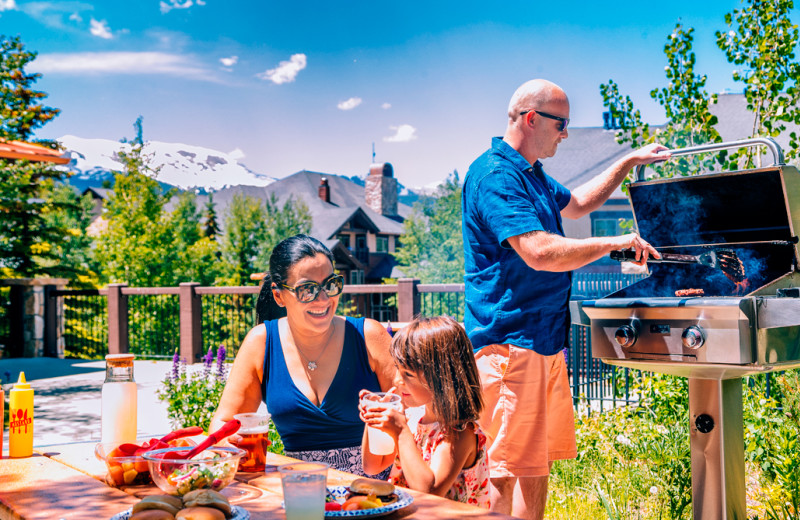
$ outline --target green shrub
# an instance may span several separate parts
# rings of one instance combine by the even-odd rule
[[[207,434],[214,413],[218,406],[227,380],[226,349],[224,345],[220,345],[215,356],[211,347],[203,358],[202,370],[189,371],[185,360],[180,359],[177,350],[174,354],[172,368],[165,378],[156,394],[159,400],[168,402],[168,416],[174,429],[200,425]],[[284,450],[282,441],[272,422],[270,422],[269,439],[271,443],[269,451],[274,453],[283,454]]]

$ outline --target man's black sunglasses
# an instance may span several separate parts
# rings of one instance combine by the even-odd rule
[[[315,301],[323,289],[329,297],[336,297],[342,292],[344,280],[341,275],[332,274],[321,283],[310,281],[297,284],[294,288],[281,283],[281,287],[294,293],[298,301],[302,303],[309,303]]]
[[[561,123],[558,127],[558,131],[564,131],[567,127],[569,122],[569,118],[565,118],[553,115],[540,111],[534,109],[530,109],[525,111],[520,112],[519,115],[524,115],[530,112],[533,112],[542,116],[543,117],[558,121]]]

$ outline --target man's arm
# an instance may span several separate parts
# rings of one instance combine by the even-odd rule
[[[636,263],[640,265],[644,264],[649,256],[660,258],[659,254],[654,248],[635,233],[612,237],[595,237],[583,239],[572,239],[542,231],[534,231],[508,238],[508,243],[526,263],[530,267],[539,271],[551,271],[556,272],[571,271],[594,261],[614,250],[632,248],[636,249]]]
[[[659,144],[652,144],[635,150],[617,161],[605,171],[572,191],[572,196],[569,203],[561,212],[562,216],[572,219],[577,219],[599,208],[614,192],[620,185],[630,170],[635,167],[644,164],[649,164],[668,159],[670,155],[667,148]]]

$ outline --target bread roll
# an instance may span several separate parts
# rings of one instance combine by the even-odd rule
[[[231,516],[231,507],[227,498],[219,492],[209,489],[201,489],[188,492],[183,497],[183,503],[184,507],[206,506],[218,509],[225,513],[225,516]]]
[[[183,509],[175,516],[176,520],[226,520],[226,514],[216,508],[199,506],[197,507],[191,507]]]
[[[374,494],[377,496],[386,496],[391,494],[394,492],[395,486],[388,482],[380,480],[367,478],[357,478],[350,484],[349,488],[352,493],[363,494],[367,495]]]
[[[130,520],[175,520],[175,517],[170,513],[166,511],[158,509],[152,509],[148,510],[143,510],[133,514],[130,518]]]
[[[137,513],[141,511],[152,510],[162,510],[168,512],[173,516],[184,506],[180,498],[168,495],[151,495],[144,498],[133,506],[132,511],[133,513]]]

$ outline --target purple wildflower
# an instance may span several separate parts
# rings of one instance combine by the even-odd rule
[[[387,322],[387,326],[386,329],[389,335],[392,336],[394,335],[394,332],[391,325],[391,322]]]
[[[213,350],[210,346],[206,355],[202,358],[204,365],[204,378],[207,379],[210,375],[214,357],[213,354]]]
[[[180,362],[179,351],[180,350],[176,349],[172,361],[172,368],[170,376],[170,380],[174,382],[178,380],[179,376],[180,366]]]
[[[219,379],[224,379],[225,375],[225,371],[224,362],[226,358],[226,348],[224,345],[220,345],[217,351],[216,364],[216,377]]]

